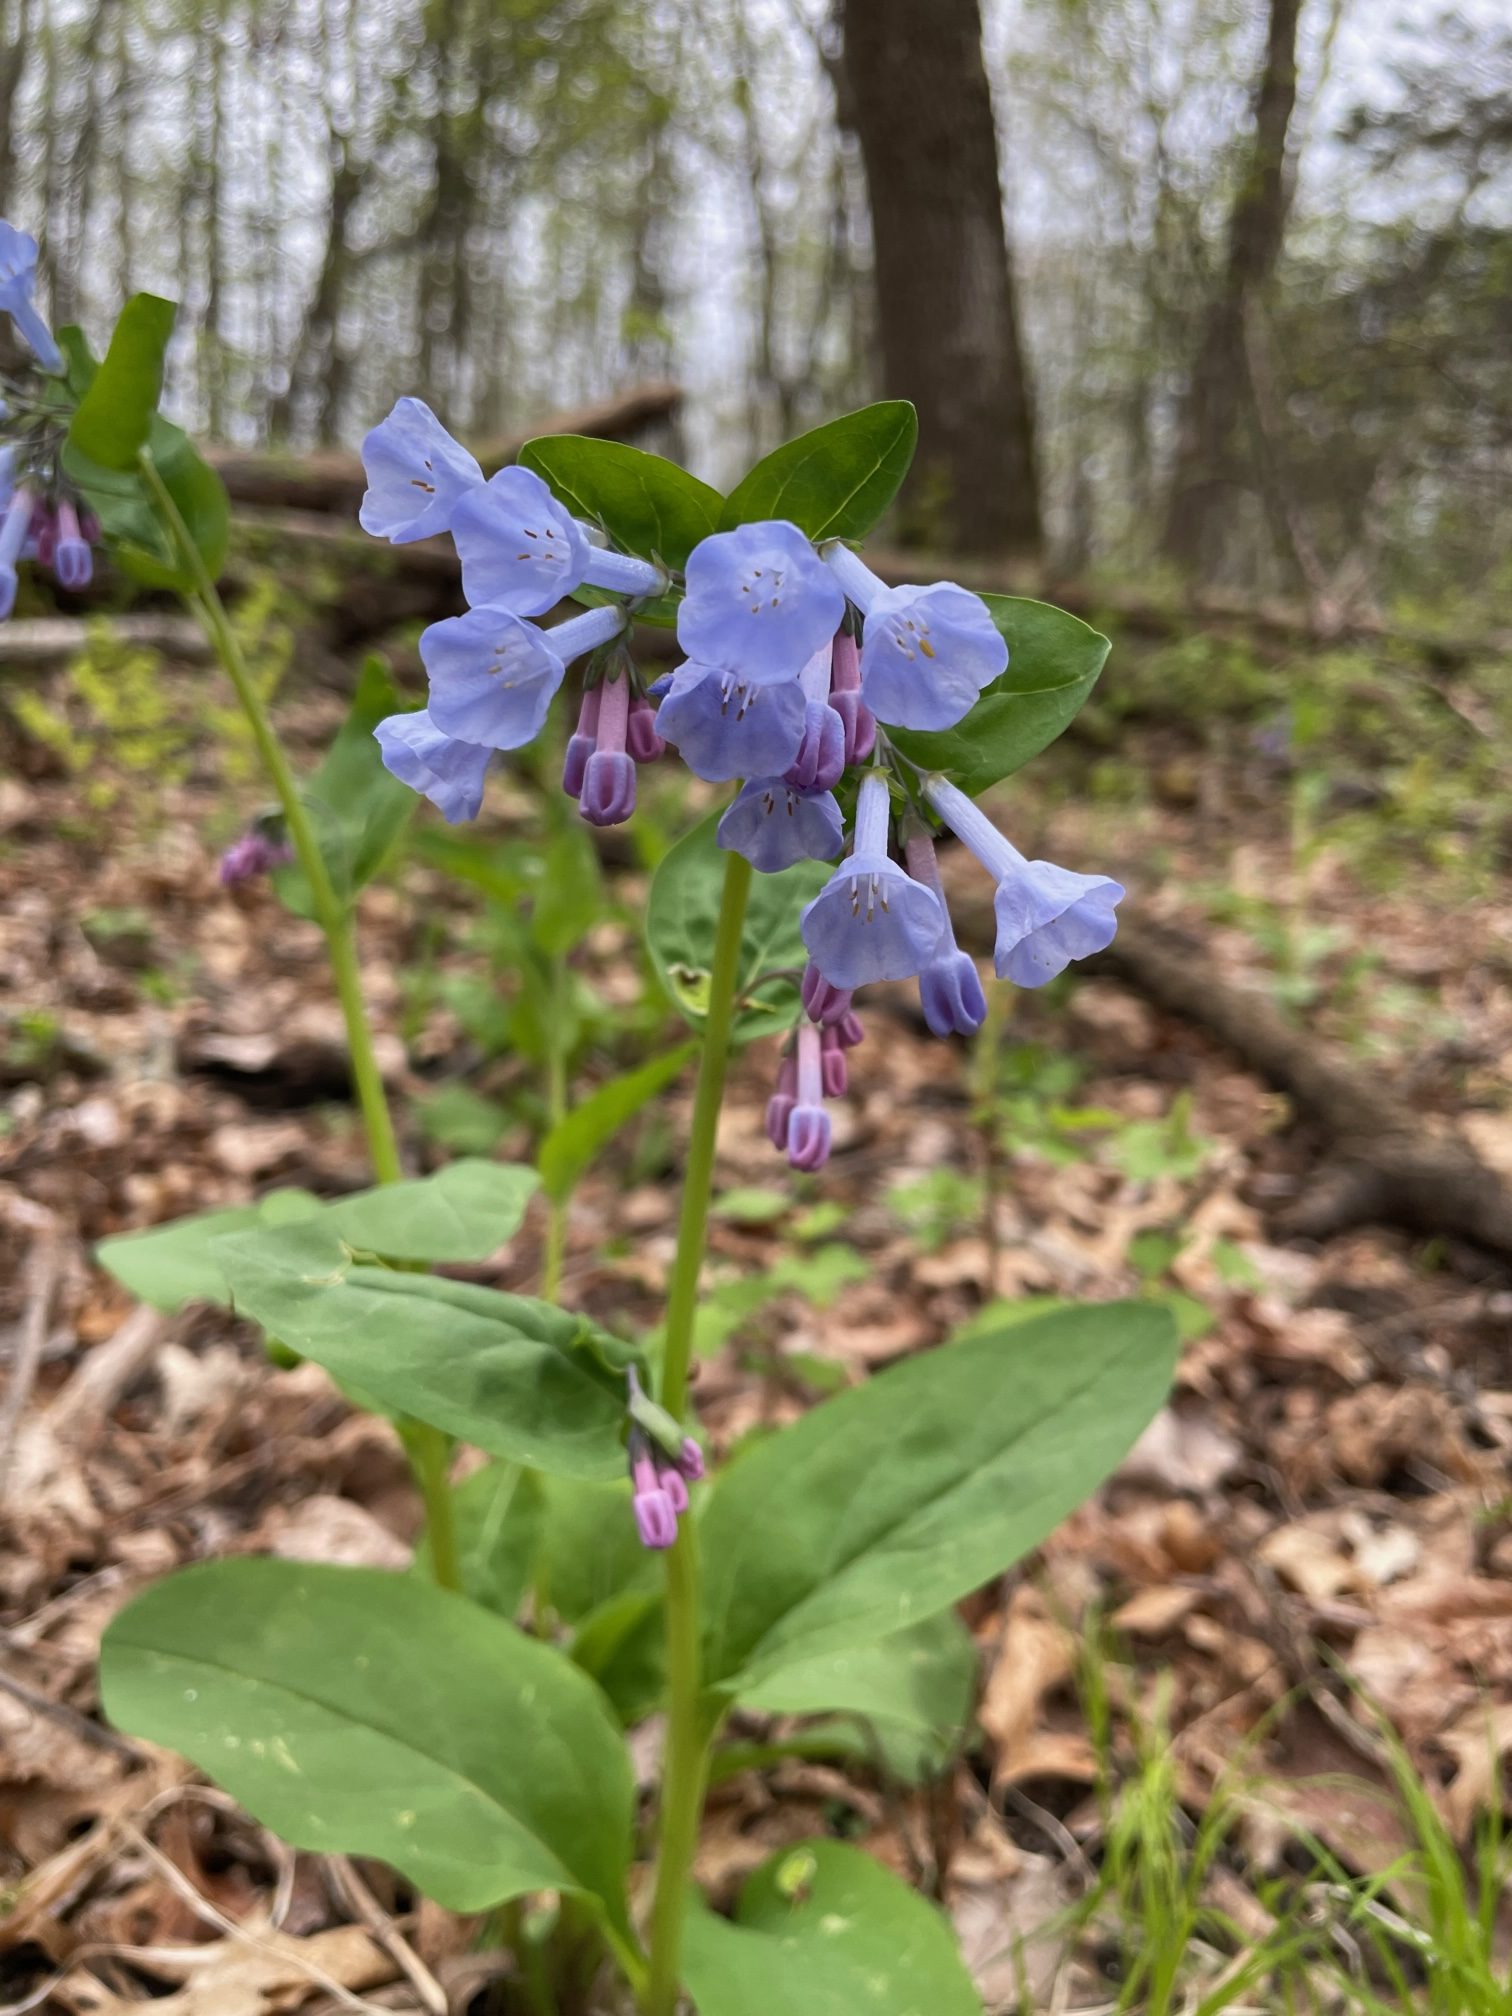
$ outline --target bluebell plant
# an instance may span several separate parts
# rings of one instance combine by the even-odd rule
[[[952,931],[936,847],[953,834],[994,878],[998,975],[1034,987],[1109,941],[1122,888],[1109,878],[1023,857],[976,802],[1065,728],[1098,677],[1107,642],[1063,612],[942,583],[888,586],[857,550],[905,476],[917,432],[911,407],[891,401],[845,416],[764,458],[726,498],[667,461],[618,444],[545,438],[493,476],[414,398],[367,436],[363,527],[395,543],[450,536],[466,607],[424,631],[425,705],[400,713],[384,667],[366,667],[339,738],[313,780],[294,776],[217,587],[230,529],[223,485],[158,405],[174,310],[149,295],[126,303],[102,361],[77,329],[50,330],[35,307],[36,244],[0,225],[0,296],[31,356],[1,387],[0,591],[7,612],[28,550],[71,586],[87,580],[96,536],[116,570],[184,598],[235,689],[277,801],[221,857],[225,883],[265,874],[325,935],[376,1187],[327,1203],[300,1191],[111,1241],[101,1261],[167,1309],[209,1293],[385,1411],[413,1467],[426,1523],[413,1574],[258,1558],[201,1562],[141,1593],[115,1616],[101,1652],[102,1705],[116,1724],[183,1752],[296,1847],[382,1857],[449,1909],[505,1916],[518,1958],[509,2009],[743,2016],[751,2007],[967,2011],[979,2005],[949,1931],[932,1907],[854,1846],[819,1838],[757,1872],[730,1921],[701,1903],[691,1880],[706,1789],[731,1713],[897,1716],[896,1673],[953,1673],[954,1703],[930,1730],[947,1756],[969,1711],[970,1647],[952,1607],[1035,1545],[1118,1461],[1161,1402],[1175,1354],[1170,1316],[1149,1303],[1100,1305],[969,1333],[867,1380],[719,1466],[691,1402],[694,1343],[728,1057],[738,1041],[781,1036],[765,1127],[796,1170],[822,1169],[862,1031],[857,990],[912,979],[932,1031],[967,1037],[987,1012],[980,974]],[[591,826],[631,816],[642,770],[670,753],[729,800],[665,853],[646,903],[647,952],[696,1038],[565,1112],[531,1169],[466,1157],[408,1181],[365,1010],[353,925],[358,892],[391,857],[417,792],[454,823],[478,816],[496,758],[540,736],[560,695],[570,711],[562,784]],[[489,1259],[519,1226],[538,1180],[556,1202],[631,1105],[671,1083],[692,1050],[697,1068],[663,1322],[632,1343],[559,1301],[550,1259],[537,1297],[431,1271]],[[655,1555],[587,1612],[553,1608],[556,1570],[623,1556]],[[642,1807],[623,1729],[657,1711],[666,1731],[655,1799]],[[630,642],[638,624],[675,633],[681,662],[649,683]],[[460,1488],[451,1473],[462,1442],[492,1459]],[[529,1928],[555,1913],[549,1951]]]
[[[562,783],[594,825],[619,824],[636,808],[636,767],[674,747],[697,778],[739,787],[718,825],[718,842],[766,875],[844,855],[831,881],[803,909],[805,1015],[816,986],[847,997],[868,983],[917,978],[924,1018],[937,1036],[974,1034],[988,1011],[977,967],[955,939],[934,847],[942,827],[960,837],[997,880],[997,974],[1035,988],[1111,940],[1121,885],[1023,857],[949,776],[911,759],[893,731],[952,731],[1008,668],[1009,646],[980,596],[951,582],[888,586],[846,538],[813,538],[785,518],[760,519],[709,533],[692,547],[681,570],[608,545],[603,528],[576,517],[535,471],[509,466],[490,479],[422,402],[406,397],[365,437],[363,526],[396,542],[449,531],[458,554],[467,613],[432,624],[420,639],[430,689],[425,709],[393,716],[376,729],[386,765],[454,821],[477,816],[491,755],[533,742],[575,661],[584,662],[576,724],[568,743]],[[768,1132],[796,1169],[815,1170],[829,1158],[832,1131],[822,1101],[845,1083],[844,1051],[831,1036],[822,1073],[818,1038],[799,1030],[768,1109]],[[673,593],[680,666],[646,685],[627,646],[637,612]],[[532,621],[581,588],[597,590],[596,606],[547,628]]]
[[[65,360],[56,338],[35,302],[39,246],[33,237],[0,220],[0,311],[8,316],[27,353],[19,369],[0,376],[0,619],[13,614],[19,585],[18,565],[29,561],[51,572],[58,585],[72,591],[89,586],[93,572],[93,547],[100,537],[99,523],[66,476],[61,461],[70,413],[62,380]]]

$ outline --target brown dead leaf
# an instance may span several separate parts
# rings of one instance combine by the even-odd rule
[[[1125,1602],[1113,1615],[1112,1622],[1115,1628],[1135,1636],[1163,1637],[1187,1616],[1201,1599],[1202,1591],[1190,1585],[1167,1584],[1152,1586],[1139,1591]]]
[[[208,1944],[153,1950],[152,1970],[155,1975],[179,1975],[186,1984],[171,1996],[119,1997],[90,1975],[74,1975],[57,1991],[60,2004],[78,2016],[282,2016],[334,1985],[357,1994],[396,1979],[397,1965],[369,1933],[358,1926],[339,1926],[299,1940],[262,1925],[246,1925],[237,1935]]]
[[[1042,2008],[1062,1959],[1065,1937],[1054,1925],[1075,1894],[1064,1865],[1052,1858],[1019,1851],[1014,1873],[990,1881],[963,1875],[963,1856],[954,1864],[947,1903],[964,1960],[987,2009]]]
[[[1117,1474],[1123,1480],[1153,1485],[1172,1493],[1189,1492],[1206,1495],[1230,1475],[1242,1459],[1241,1446],[1205,1414],[1168,1407],[1161,1410],[1135,1444]]]
[[[1075,1635],[1048,1614],[1039,1591],[1025,1587],[1016,1591],[1000,1639],[997,1657],[987,1682],[979,1710],[980,1725],[994,1747],[993,1782],[1024,1775],[1020,1763],[1039,1720],[1046,1696],[1070,1680],[1080,1653]]]
[[[369,1512],[349,1499],[319,1493],[290,1508],[274,1507],[254,1540],[282,1559],[397,1570],[408,1567],[411,1550]]]
[[[1445,1817],[1458,1840],[1468,1840],[1477,1815],[1490,1809],[1501,1810],[1507,1797],[1502,1765],[1512,1749],[1512,1703],[1491,1704],[1479,1703],[1438,1739],[1455,1759],[1459,1770],[1440,1798]]]

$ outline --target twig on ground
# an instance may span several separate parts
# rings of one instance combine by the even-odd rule
[[[85,1742],[136,1761],[144,1754],[136,1743],[64,1703],[52,1700],[0,1668],[0,1689],[34,1713],[57,1723]]]
[[[0,1411],[0,1504],[11,1496],[12,1476],[11,1459],[20,1422],[29,1401],[46,1344],[49,1317],[61,1267],[61,1235],[53,1215],[39,1212],[35,1220],[35,1237],[28,1264],[25,1303],[19,1325],[11,1375]]]
[[[332,1855],[325,1859],[333,1885],[346,1905],[353,1911],[408,1979],[427,2010],[435,2016],[447,2016],[448,1998],[445,1990],[399,1932],[392,1918],[385,1912],[348,1857]]]

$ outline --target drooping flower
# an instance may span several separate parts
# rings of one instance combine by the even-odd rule
[[[430,678],[429,712],[436,726],[448,734],[487,748],[510,749],[526,745],[538,734],[565,675],[566,663],[619,635],[628,618],[618,606],[590,609],[545,633],[508,610],[477,608],[429,626],[420,639],[420,653]]]
[[[596,586],[629,596],[656,594],[666,588],[666,573],[652,563],[593,544],[585,528],[560,504],[540,475],[520,465],[510,465],[464,495],[454,513],[451,530],[461,564],[464,596],[471,605],[506,608],[521,616],[540,616],[580,585]]]
[[[47,324],[34,303],[38,253],[37,240],[4,221],[0,221],[0,309],[9,314],[21,335],[43,368],[51,374],[63,371],[63,355]]]
[[[761,873],[777,873],[803,859],[830,860],[840,851],[844,836],[843,821],[838,802],[830,791],[804,794],[780,777],[759,777],[746,782],[719,822],[717,837],[719,847],[742,854]]]
[[[658,728],[656,710],[643,693],[631,698],[625,745],[636,764],[646,764],[658,761],[664,756],[667,745]]]
[[[648,1438],[638,1427],[631,1427],[628,1446],[630,1470],[633,1488],[632,1508],[641,1542],[648,1549],[663,1550],[674,1545],[677,1534],[677,1510],[667,1491]]]
[[[66,589],[76,591],[88,586],[93,574],[93,561],[90,546],[82,535],[77,509],[71,501],[64,499],[58,503],[56,518],[56,533],[51,565],[57,582]]]
[[[702,1479],[705,1473],[704,1455],[696,1439],[685,1434],[673,1417],[644,1393],[634,1366],[626,1371],[629,1421],[627,1444],[633,1491],[632,1505],[642,1543],[651,1548],[667,1548],[675,1542],[678,1518],[689,1509],[688,1485]]]
[[[789,1051],[780,1062],[776,1084],[765,1109],[765,1131],[774,1148],[782,1152],[787,1146],[789,1120],[797,1104],[797,1064],[796,1051]]]
[[[921,830],[910,833],[905,843],[905,858],[911,875],[937,895],[945,925],[935,954],[919,975],[920,1000],[926,1022],[935,1036],[972,1035],[986,1019],[987,1003],[975,962],[957,946],[931,837]]]
[[[606,679],[601,685],[594,750],[585,763],[578,809],[587,821],[601,827],[622,823],[634,812],[637,793],[636,764],[625,748],[630,698],[628,669],[621,669],[615,677]]]
[[[952,583],[890,588],[848,547],[837,542],[826,546],[824,556],[848,597],[866,617],[860,660],[861,693],[866,704],[882,723],[920,730],[945,730],[963,719],[983,690],[1007,668],[1009,650],[980,597]]]
[[[940,775],[927,778],[923,789],[934,809],[997,881],[995,969],[998,976],[1028,989],[1046,984],[1072,962],[1106,948],[1116,933],[1115,908],[1126,893],[1122,885],[1105,876],[1080,874],[1043,860],[1027,861],[965,793]]]
[[[390,715],[374,729],[384,765],[395,777],[429,799],[451,824],[475,818],[481,807],[487,770],[494,752],[491,748],[473,744],[447,734],[436,725],[429,709]]]
[[[846,764],[844,722],[829,702],[831,670],[831,647],[829,641],[808,660],[798,678],[805,697],[805,724],[799,748],[784,780],[795,789],[807,793],[832,791],[841,778]]]
[[[26,540],[32,517],[33,501],[29,490],[23,484],[12,491],[0,523],[0,621],[11,616],[19,587],[16,564]]]
[[[816,1024],[806,1021],[799,1024],[796,1041],[796,1101],[788,1117],[786,1148],[791,1167],[814,1172],[828,1161],[831,1148],[831,1121],[823,1105],[824,1095],[821,1034]]]
[[[852,991],[833,987],[810,960],[806,965],[801,979],[800,994],[803,1007],[810,1019],[823,1026],[838,1022],[851,1009]]]
[[[846,1049],[855,1047],[865,1040],[865,1030],[858,1014],[852,1009],[848,1009],[833,1026],[837,1030],[841,1046]]]
[[[685,1480],[690,1483],[701,1481],[707,1472],[703,1451],[696,1439],[691,1436],[684,1436],[678,1458],[678,1466]]]
[[[451,436],[424,401],[406,396],[364,437],[361,454],[369,485],[359,511],[359,522],[367,532],[395,543],[407,543],[447,531],[461,502],[484,483],[482,471],[476,459]]]
[[[821,1078],[824,1095],[828,1098],[843,1098],[848,1090],[848,1070],[846,1062],[846,1048],[838,1026],[832,1025],[821,1029]]]
[[[286,838],[255,825],[224,850],[219,863],[218,878],[223,887],[232,887],[260,877],[294,860],[294,849]]]
[[[934,893],[918,883],[888,857],[889,796],[886,775],[874,768],[863,776],[858,796],[853,854],[802,914],[801,931],[810,958],[825,979],[837,988],[854,989],[867,982],[913,978],[931,958],[945,926],[941,906]]]
[[[569,797],[577,798],[582,790],[587,763],[595,748],[602,687],[594,684],[583,691],[576,727],[569,739],[565,753],[562,780],[563,789]]]
[[[833,635],[844,612],[844,595],[802,531],[785,520],[757,522],[707,536],[691,551],[685,572],[686,594],[678,612],[676,633],[689,659],[733,673],[748,686],[778,684],[794,679],[802,667]]]
[[[830,705],[842,719],[846,765],[861,764],[870,756],[875,746],[877,719],[861,697],[860,656],[856,638],[843,626],[833,639]]]
[[[738,778],[781,776],[794,759],[802,740],[806,715],[805,696],[796,676],[776,684],[753,684],[736,673],[691,660],[678,669],[657,713],[657,732],[676,746],[690,769],[707,782],[723,782]]]

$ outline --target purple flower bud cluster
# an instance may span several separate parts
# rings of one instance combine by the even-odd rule
[[[17,441],[0,441],[0,621],[12,615],[19,587],[18,564],[31,561],[49,571],[59,586],[72,592],[88,587],[93,575],[93,547],[101,536],[97,521],[60,482],[57,472],[57,450],[61,445],[61,427],[49,418],[45,399],[32,412],[23,378],[15,412],[0,404],[0,430],[9,422],[17,426]],[[63,371],[64,359],[49,327],[34,302],[39,252],[35,238],[0,220],[0,313],[7,314],[35,360],[34,370],[51,377]]]
[[[774,1147],[785,1153],[792,1168],[815,1171],[829,1160],[833,1129],[823,1101],[843,1098],[848,1090],[847,1051],[864,1040],[864,1028],[849,1004],[849,995],[829,988],[811,966],[805,974],[805,993],[814,1000],[779,1066],[777,1084],[766,1108],[766,1131]],[[819,1009],[831,1019],[820,1019]]]
[[[664,1550],[676,1543],[678,1520],[689,1510],[688,1486],[705,1477],[703,1450],[693,1437],[685,1435],[664,1411],[646,1398],[633,1366],[627,1376],[629,1416],[627,1451],[632,1490],[632,1509],[641,1543],[649,1549]]]
[[[224,851],[219,864],[219,882],[226,887],[232,887],[260,877],[293,861],[295,852],[287,839],[255,824]]]

